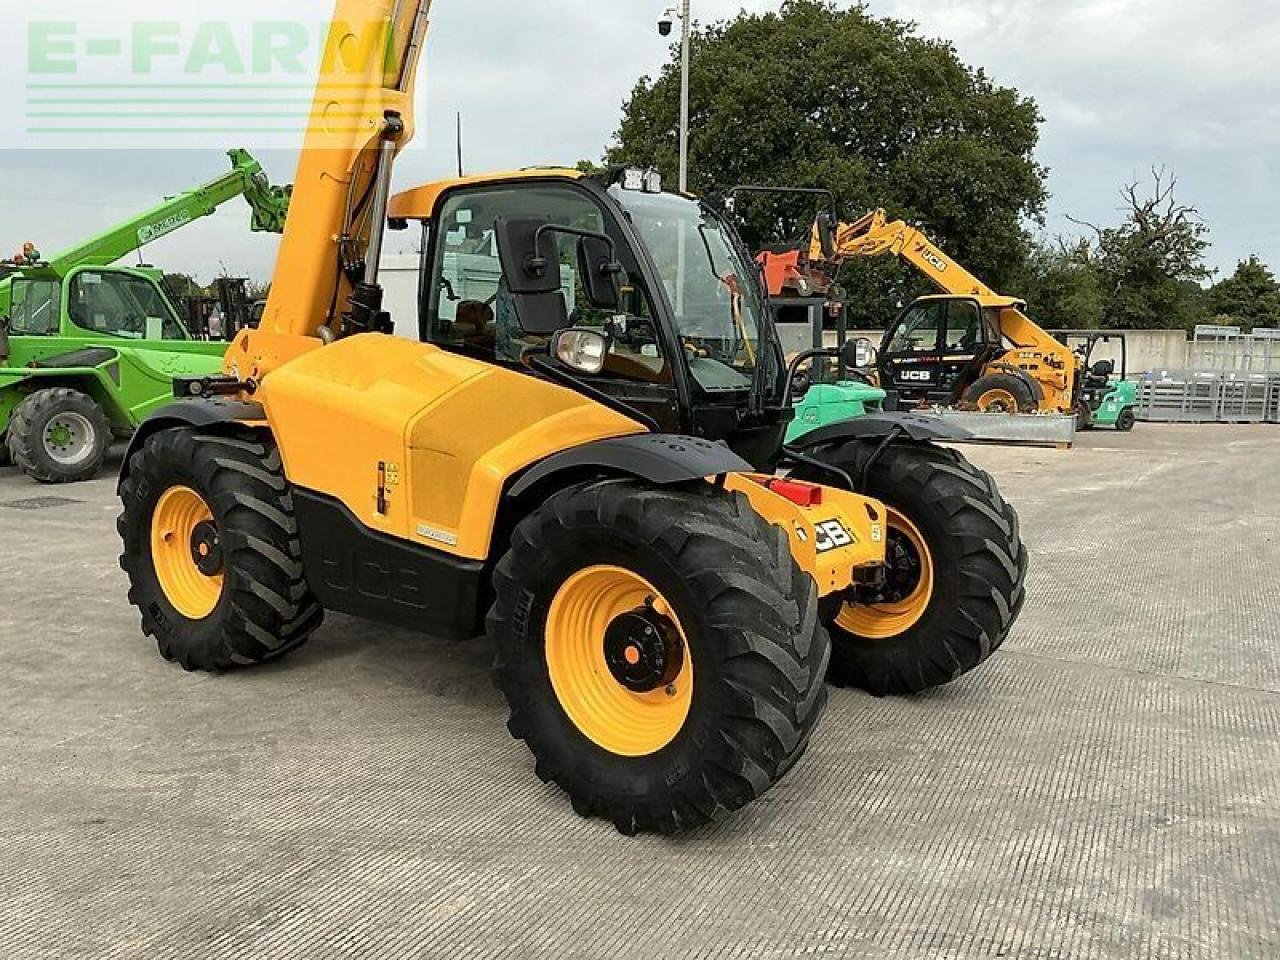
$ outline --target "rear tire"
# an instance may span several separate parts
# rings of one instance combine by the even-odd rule
[[[496,599],[487,624],[496,648],[495,679],[510,705],[509,730],[532,749],[539,778],[560,785],[580,815],[605,817],[627,836],[639,831],[672,833],[721,818],[763,794],[793,766],[805,749],[826,701],[825,680],[831,641],[819,621],[816,585],[794,562],[784,531],[765,522],[741,494],[727,495],[708,484],[692,489],[654,489],[632,481],[592,482],[560,492],[520,524],[494,576]],[[592,697],[579,697],[559,679],[563,674],[562,597],[597,570],[611,570],[654,586],[658,598],[638,610],[668,609],[683,638],[691,676],[648,692],[597,690]],[[607,649],[607,636],[594,629],[581,631],[587,648]],[[673,720],[661,697],[689,697]],[[613,666],[601,666],[595,673],[624,690]],[[665,724],[655,737],[651,716]]]
[[[1011,374],[996,374],[982,377],[964,392],[963,404],[982,413],[1005,413],[1014,414],[1035,412],[1037,406],[1032,389],[1020,378]]]
[[[1116,425],[1117,430],[1124,432],[1130,432],[1135,428],[1136,422],[1136,414],[1132,408],[1126,408],[1120,412]]]
[[[44,484],[59,484],[81,482],[92,479],[100,473],[112,439],[111,425],[103,409],[89,395],[67,388],[50,388],[33,393],[21,402],[14,411],[7,434],[8,449],[13,462],[30,478]]]
[[[155,638],[162,655],[189,670],[219,671],[262,663],[282,656],[301,646],[321,623],[324,612],[306,588],[291,495],[275,445],[249,435],[239,437],[204,434],[185,428],[165,430],[148,438],[130,460],[119,491],[124,508],[117,525],[124,547],[119,563],[130,579],[129,601],[140,610],[144,634]],[[195,565],[198,550],[215,555],[205,570]]]
[[[994,480],[955,451],[928,444],[901,443],[889,446],[870,467],[866,494],[881,501],[907,523],[891,518],[890,546],[900,543],[899,556],[923,558],[928,562],[929,584],[922,573],[913,590],[904,589],[899,603],[845,605],[846,597],[827,598],[822,610],[834,643],[830,679],[836,685],[858,687],[878,696],[915,693],[950,682],[984,663],[1003,643],[1023,607],[1028,556],[1020,538],[1017,514],[1000,494]],[[816,456],[858,478],[878,447],[877,441],[860,441],[820,452]],[[794,472],[798,479],[830,484],[831,476],[808,467]],[[912,546],[915,536],[923,540],[923,550]]]

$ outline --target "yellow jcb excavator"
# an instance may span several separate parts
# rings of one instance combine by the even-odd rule
[[[900,315],[885,337],[876,357],[880,385],[889,392],[891,406],[959,406],[986,412],[1029,413],[1074,413],[1079,363],[1074,353],[1028,318],[1024,301],[998,294],[944,252],[921,231],[900,220],[890,221],[884,210],[876,210],[855,222],[834,224],[827,214],[817,217],[807,251],[762,254],[766,275],[774,296],[799,283],[807,290],[823,291],[833,283],[841,266],[852,259],[894,255],[910,264],[942,291],[942,295],[919,298]]]
[[[137,431],[120,480],[122,557],[132,600],[163,655],[190,670],[227,670],[279,658],[305,643],[328,608],[459,640],[488,631],[513,734],[529,743],[540,778],[560,784],[580,814],[609,818],[622,832],[681,830],[722,816],[766,792],[803,754],[826,701],[825,677],[887,695],[940,685],[976,667],[1003,642],[1023,603],[1026,562],[1016,515],[987,476],[930,440],[953,435],[929,417],[890,415],[817,431],[801,449],[783,449],[792,381],[748,256],[729,225],[697,200],[663,193],[653,172],[626,169],[596,180],[571,170],[529,170],[427,185],[390,198],[392,162],[412,133],[413,77],[427,27],[428,0],[340,0],[283,242],[262,327],[241,333],[227,354],[223,376],[180,382],[180,399]],[[377,280],[381,240],[385,223],[425,225],[420,343],[393,337]],[[345,53],[386,51],[351,67]]]

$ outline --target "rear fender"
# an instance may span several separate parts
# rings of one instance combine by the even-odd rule
[[[822,446],[854,440],[882,439],[896,433],[905,439],[919,442],[940,441],[960,441],[973,438],[969,431],[953,425],[934,415],[909,412],[880,412],[855,419],[842,421],[813,431],[790,444],[792,448],[802,451],[812,450]]]

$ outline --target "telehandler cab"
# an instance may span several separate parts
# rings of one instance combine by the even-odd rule
[[[579,814],[606,817],[621,831],[678,831],[722,816],[766,792],[803,754],[826,700],[825,675],[882,694],[926,689],[975,668],[1002,643],[1022,605],[1026,559],[1015,514],[989,477],[930,441],[947,430],[922,416],[870,417],[811,435],[803,449],[783,450],[789,375],[748,258],[729,226],[698,200],[661,193],[654,175],[628,170],[603,183],[569,170],[532,170],[432,184],[389,199],[392,160],[412,132],[413,79],[430,3],[340,0],[334,24],[355,23],[354,10],[387,16],[389,55],[360,76],[322,77],[317,113],[344,89],[362,122],[310,131],[262,328],[243,332],[228,352],[224,377],[185,382],[182,399],[137,433],[121,478],[123,563],[146,632],[185,669],[223,670],[278,658],[304,643],[328,608],[449,637],[474,637],[485,613],[511,732],[531,747],[539,776],[564,788]],[[389,336],[377,278],[383,223],[426,225],[420,343]],[[345,26],[334,26],[329,43],[356,48]]]

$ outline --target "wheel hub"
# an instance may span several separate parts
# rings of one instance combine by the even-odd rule
[[[684,660],[684,645],[678,629],[667,617],[661,615],[649,605],[622,614],[611,621],[605,632],[605,660],[614,678],[621,685],[635,693],[647,693],[670,686],[680,674]]]
[[[190,549],[193,562],[203,576],[213,577],[223,573],[223,559],[219,531],[212,521],[207,520],[199,523],[194,527],[190,539]]]
[[[92,456],[94,444],[94,429],[85,417],[75,411],[63,411],[49,421],[43,430],[43,444],[45,452],[53,461],[64,467],[72,467],[77,466]]]
[[[875,602],[884,603],[897,603],[907,598],[915,590],[921,579],[921,558],[915,546],[908,537],[895,529],[891,529],[887,538],[886,551],[886,576],[884,586]]]

